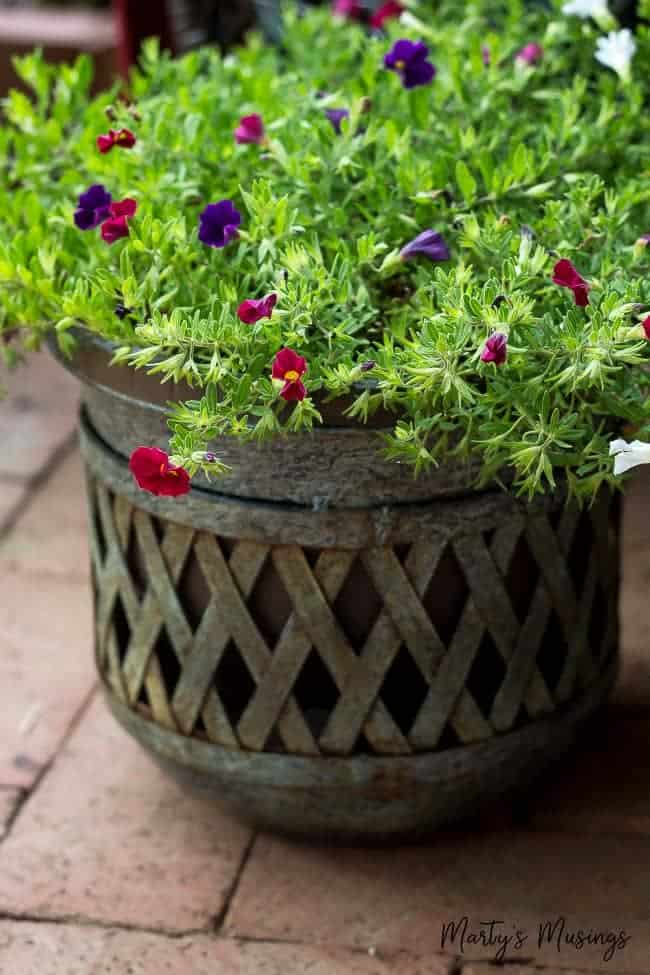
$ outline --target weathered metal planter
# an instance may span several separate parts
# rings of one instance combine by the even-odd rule
[[[579,511],[555,499],[525,506],[502,492],[467,492],[468,470],[457,466],[414,481],[410,471],[380,459],[374,432],[348,425],[333,411],[324,430],[263,446],[218,443],[219,455],[233,463],[233,475],[211,485],[198,483],[184,499],[159,499],[138,491],[126,467],[131,449],[141,443],[167,445],[163,402],[192,394],[123,368],[108,368],[110,349],[97,340],[85,339],[71,367],[82,381],[81,443],[87,469],[96,620],[96,660],[107,698],[117,718],[156,758],[261,826],[286,832],[369,840],[418,834],[476,811],[479,803],[506,790],[520,789],[571,745],[582,722],[600,705],[614,680],[617,657],[618,519],[616,503],[604,494],[590,510]]]

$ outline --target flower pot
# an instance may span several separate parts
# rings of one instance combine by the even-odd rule
[[[289,833],[373,840],[415,835],[475,812],[481,802],[506,790],[520,789],[572,743],[581,724],[602,703],[615,677],[617,658],[618,504],[604,492],[588,510],[565,505],[561,496],[526,504],[500,491],[468,491],[470,470],[461,464],[415,480],[410,472],[381,458],[375,431],[336,424],[335,409],[322,429],[262,446],[216,443],[215,452],[233,464],[233,474],[211,484],[196,481],[190,494],[178,499],[157,498],[138,490],[127,468],[129,453],[139,443],[167,446],[163,403],[184,393],[123,367],[108,368],[109,346],[86,336],[69,366],[82,380],[81,443],[87,471],[96,620],[96,660],[104,691],[116,717],[160,762],[260,826]]]

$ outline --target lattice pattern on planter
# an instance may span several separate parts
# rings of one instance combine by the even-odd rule
[[[601,673],[616,645],[616,528],[611,501],[605,496],[591,510],[564,509],[449,538],[429,535],[411,545],[384,546],[355,551],[233,541],[154,517],[90,476],[88,487],[96,610],[97,661],[101,674],[121,701],[169,729],[228,747],[311,755],[406,754],[484,740],[562,707]]]

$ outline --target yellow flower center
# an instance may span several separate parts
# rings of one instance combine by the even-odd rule
[[[290,370],[285,373],[284,377],[285,381],[292,382],[297,381],[300,377],[298,372],[294,370]]]
[[[163,475],[168,474],[174,476],[178,476],[178,472],[175,470],[168,467],[166,462],[163,462],[160,466],[160,474]]]
[[[398,71],[402,71],[404,70],[406,66],[405,61],[401,60],[399,60],[395,62],[395,66]]]

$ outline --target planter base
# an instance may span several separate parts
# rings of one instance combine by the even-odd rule
[[[522,791],[574,745],[583,725],[602,705],[617,678],[616,659],[594,684],[566,710],[489,741],[433,753],[401,757],[307,758],[232,750],[183,736],[155,724],[121,703],[106,685],[104,689],[111,711],[123,727],[168,771],[183,784],[213,795],[216,801],[252,825],[274,832],[313,838],[365,843],[394,842],[417,839],[444,825],[461,821],[498,796]]]

